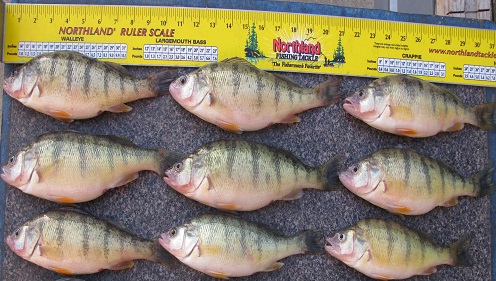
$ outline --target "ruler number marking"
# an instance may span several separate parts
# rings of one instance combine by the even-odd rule
[[[292,33],[297,32],[297,27],[292,26],[291,28],[291,32],[294,32]]]
[[[226,28],[232,28],[232,23],[226,23]]]
[[[415,42],[420,43],[422,40],[422,38],[420,37],[416,37],[416,38]]]
[[[328,35],[329,34],[329,30],[327,29],[323,29],[323,35]]]
[[[474,42],[474,46],[477,48],[479,48],[481,44],[480,42]]]
[[[163,20],[161,21],[160,22],[160,23],[162,26],[166,26],[167,22],[168,21]]]
[[[385,40],[391,40],[391,34],[385,34]]]
[[[248,29],[249,25],[247,24],[243,24],[243,29]]]
[[[406,35],[400,35],[400,41],[406,41]]]
[[[264,30],[265,28],[265,26],[263,25],[259,25],[259,30]]]
[[[312,34],[313,32],[313,28],[307,28],[307,32],[308,34]]]
[[[340,30],[339,32],[339,36],[344,36],[345,32],[346,31]]]
[[[359,38],[361,34],[361,32],[354,32],[354,37]]]
[[[490,49],[494,49],[495,44],[494,43],[490,43],[489,45]]]
[[[370,33],[370,38],[373,39],[376,37],[376,33],[374,32],[375,33]]]
[[[149,18],[146,22],[147,25],[150,25],[151,21]]]
[[[467,42],[463,41],[460,41],[460,46],[465,46],[465,43]]]
[[[450,45],[451,44],[451,40],[450,39],[446,39],[445,41],[445,45]]]
[[[430,38],[430,43],[433,44],[435,43],[437,39],[435,38]]]

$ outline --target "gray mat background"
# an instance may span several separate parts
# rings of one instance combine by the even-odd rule
[[[277,125],[255,132],[245,133],[239,136],[227,132],[192,115],[177,104],[170,95],[129,103],[135,110],[124,114],[105,113],[95,118],[66,124],[23,106],[15,100],[11,106],[9,145],[9,155],[13,154],[41,133],[60,130],[74,130],[96,134],[113,134],[127,138],[144,147],[163,147],[189,154],[197,147],[214,140],[227,139],[251,140],[290,150],[307,165],[320,165],[337,153],[344,153],[346,166],[380,148],[398,146],[412,148],[423,154],[445,161],[462,175],[470,176],[488,165],[487,133],[471,126],[454,133],[445,133],[426,139],[412,139],[391,135],[377,130],[345,113],[340,102],[329,107],[310,110],[299,115],[303,121],[293,125]],[[238,214],[245,219],[265,223],[289,235],[305,229],[322,228],[327,236],[364,218],[376,217],[387,218],[427,233],[442,245],[448,245],[464,235],[472,238],[469,253],[473,265],[469,267],[439,266],[436,275],[416,277],[411,280],[490,280],[491,271],[489,198],[462,198],[457,206],[450,208],[437,208],[426,215],[401,219],[357,197],[347,190],[337,192],[321,192],[308,190],[300,200],[288,202],[278,202],[256,211]],[[219,213],[216,210],[189,199],[171,189],[154,173],[142,172],[139,179],[123,187],[111,190],[98,199],[80,205],[82,209],[96,216],[121,223],[142,237],[155,237],[172,227],[186,222],[193,217],[206,213]],[[236,280],[367,280],[368,278],[325,253],[321,255],[298,255],[284,259],[285,266],[274,272],[257,274]],[[134,268],[121,271],[107,271],[80,277],[86,280],[214,280],[184,265],[174,271],[148,261],[137,261]],[[32,217],[60,205],[22,193],[14,188],[6,187],[5,236]],[[61,276],[24,260],[16,255],[4,243],[3,280],[56,280]],[[465,103],[473,105],[484,101],[483,88],[452,85],[443,85],[460,96]],[[303,86],[310,87],[327,79],[326,75],[282,73]],[[366,78],[343,77],[340,89],[345,96],[373,80]],[[140,78],[158,71],[176,68],[152,67],[126,67]],[[180,75],[194,69],[179,69]]]

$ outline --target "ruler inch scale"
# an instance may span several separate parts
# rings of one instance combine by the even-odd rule
[[[9,4],[5,6],[3,48],[2,56],[5,63],[23,63],[42,53],[60,50],[74,50],[96,58],[127,65],[195,67],[233,57],[245,58],[258,67],[264,70],[373,77],[380,77],[392,74],[408,74],[433,82],[496,87],[496,30],[469,28],[395,21],[307,14],[226,9],[172,7],[28,4]]]

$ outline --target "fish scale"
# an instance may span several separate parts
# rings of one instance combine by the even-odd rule
[[[438,206],[448,207],[457,204],[457,196],[470,196],[475,197],[490,194],[494,192],[496,185],[491,177],[493,169],[486,169],[468,178],[463,177],[443,162],[421,155],[412,150],[406,149],[391,148],[378,150],[348,168],[340,173],[340,180],[350,191],[376,205],[394,213],[408,215],[416,215],[423,214]]]

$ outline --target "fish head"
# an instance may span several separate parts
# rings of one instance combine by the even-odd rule
[[[338,259],[351,266],[359,261],[363,257],[364,253],[368,250],[368,246],[365,240],[362,239],[359,232],[353,228],[351,228],[346,230],[338,232],[331,237],[326,238],[325,249],[330,255]]]
[[[339,177],[341,182],[345,186],[351,191],[356,194],[360,195],[367,194],[375,190],[381,181],[383,181],[385,177],[384,173],[377,163],[374,159],[366,159],[364,160],[352,165],[345,170],[339,173]]]
[[[191,224],[186,224],[178,227],[174,227],[165,233],[162,233],[159,239],[159,243],[169,252],[176,257],[180,259],[189,257],[198,245],[199,247],[200,238],[195,226]]]
[[[30,97],[38,82],[38,76],[34,70],[30,66],[26,66],[16,71],[9,77],[4,80],[3,90],[13,98],[18,100],[22,102],[26,100]]]
[[[389,102],[388,98],[380,88],[381,87],[376,87],[374,83],[371,84],[354,92],[351,96],[350,96],[345,99],[343,106],[346,111],[357,118],[362,120],[366,122],[372,122],[379,118],[385,110]]]
[[[18,255],[28,260],[33,254],[41,238],[41,232],[37,224],[27,223],[16,230],[12,233],[6,237],[6,242],[10,249]]]
[[[175,100],[185,108],[188,110],[192,110],[196,108],[205,98],[210,91],[210,85],[209,80],[200,68],[199,70],[193,72],[182,76],[178,78],[170,84],[169,91]]]
[[[2,168],[2,173],[0,176],[5,182],[12,186],[18,187],[20,189],[24,191],[27,187],[37,166],[38,162],[38,158],[32,153],[31,149],[27,148],[22,150],[16,155],[11,157],[8,161]]]
[[[202,184],[207,172],[205,163],[202,158],[195,158],[189,157],[180,162],[177,163],[167,170],[166,169],[164,180],[166,184],[170,186],[177,191],[187,196],[192,195]]]

